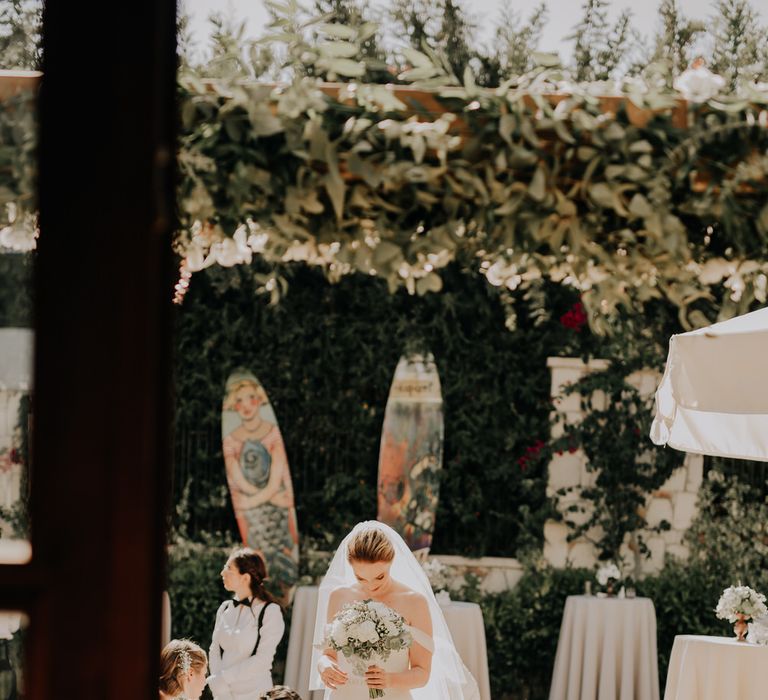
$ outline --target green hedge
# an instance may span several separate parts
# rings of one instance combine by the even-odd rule
[[[436,357],[445,399],[445,449],[440,501],[433,551],[458,554],[515,555],[522,547],[539,544],[549,507],[545,492],[546,463],[520,463],[528,448],[549,436],[551,404],[546,356],[581,354],[597,344],[587,331],[568,327],[559,321],[578,300],[574,293],[557,285],[541,287],[539,305],[510,294],[503,296],[482,278],[449,271],[443,293],[421,297],[388,293],[383,281],[358,275],[331,286],[319,272],[296,267],[287,296],[275,307],[254,292],[256,268],[215,269],[196,275],[177,318],[177,501],[184,500],[176,525],[189,525],[190,530],[236,532],[226,492],[219,440],[220,407],[224,382],[233,366],[250,366],[269,392],[284,436],[293,475],[301,534],[328,546],[338,541],[356,521],[375,517],[378,452],[386,398],[399,356],[408,348],[430,348]],[[504,305],[518,308],[517,329],[506,329]]]
[[[0,253],[0,327],[22,327],[27,328],[32,326],[32,277],[33,259],[31,255],[18,253]]]
[[[525,574],[513,590],[500,593],[466,597],[475,599],[483,609],[486,632],[492,699],[497,700],[547,700],[558,639],[561,620],[566,597],[583,592],[585,580],[593,576],[593,572],[582,569],[554,569],[548,566],[532,566]]]
[[[669,560],[658,575],[641,580],[637,585],[638,594],[652,599],[656,610],[657,626],[657,639],[660,682],[663,690],[671,651],[675,636],[681,634],[693,634],[727,636],[731,635],[731,625],[715,617],[714,610],[721,593],[731,582],[724,567],[717,561],[708,562]]]
[[[172,616],[171,637],[190,637],[206,650],[209,649],[217,608],[229,595],[222,585],[220,573],[232,549],[223,545],[182,542],[169,547],[168,591],[170,596]]]

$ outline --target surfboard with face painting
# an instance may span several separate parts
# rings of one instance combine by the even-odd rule
[[[289,601],[298,578],[299,540],[292,482],[285,446],[277,421],[266,392],[256,376],[246,369],[239,368],[233,371],[227,379],[222,412],[222,443],[227,481],[238,526],[243,544],[263,554],[267,567],[270,590],[284,602]]]
[[[378,478],[378,520],[390,525],[401,534],[412,550],[426,552],[431,546],[439,495],[440,474],[442,469],[444,432],[443,405],[439,375],[432,354],[401,357],[396,368],[385,411],[380,450]]]

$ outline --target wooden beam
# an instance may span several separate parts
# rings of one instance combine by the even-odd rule
[[[42,73],[38,71],[22,71],[0,70],[0,101],[10,98],[22,92],[35,90],[39,85]]]

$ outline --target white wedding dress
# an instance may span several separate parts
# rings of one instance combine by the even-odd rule
[[[370,700],[369,690],[363,678],[356,674],[342,654],[338,653],[338,666],[350,675],[348,682],[334,690],[326,688],[320,677],[318,668],[328,616],[328,604],[331,593],[338,588],[348,588],[358,583],[347,559],[348,543],[360,530],[375,528],[384,532],[394,547],[395,553],[390,573],[393,578],[424,597],[428,604],[432,626],[432,637],[413,627],[408,627],[414,641],[433,653],[430,675],[425,687],[406,690],[384,689],[384,700],[480,700],[478,686],[457,652],[442,611],[437,602],[425,572],[401,537],[390,527],[375,520],[358,524],[344,539],[338,548],[319,588],[310,684],[311,690],[325,690],[324,700]],[[389,672],[401,672],[409,669],[409,650],[405,649],[391,653],[386,661],[376,661],[376,665]]]
[[[370,700],[368,688],[363,677],[356,674],[355,670],[343,654],[338,653],[338,664],[342,671],[347,672],[349,680],[343,686],[339,686],[336,690],[327,690],[324,700]],[[386,660],[377,659],[369,663],[374,663],[385,671],[391,673],[397,673],[409,670],[409,650],[405,648],[391,653]],[[433,651],[432,639],[419,629],[406,625],[414,640],[429,650]],[[403,690],[385,689],[383,700],[410,700],[414,699],[413,691]]]

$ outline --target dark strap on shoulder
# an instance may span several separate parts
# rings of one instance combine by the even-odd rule
[[[223,657],[224,652],[223,648],[219,645],[219,652],[221,657]],[[225,601],[223,605],[224,606],[228,605],[226,604],[229,603],[231,608],[231,601]]]
[[[253,650],[251,656],[255,656],[257,652],[260,643],[262,626],[266,610],[271,603],[267,601],[262,608],[259,615],[257,623],[257,637],[255,645]]]
[[[261,635],[261,631],[266,610],[268,606],[273,603],[268,602],[265,603],[260,612],[257,622],[257,637],[254,648],[251,655],[252,656],[256,655],[259,646]],[[220,653],[223,657],[224,650],[220,645]]]

